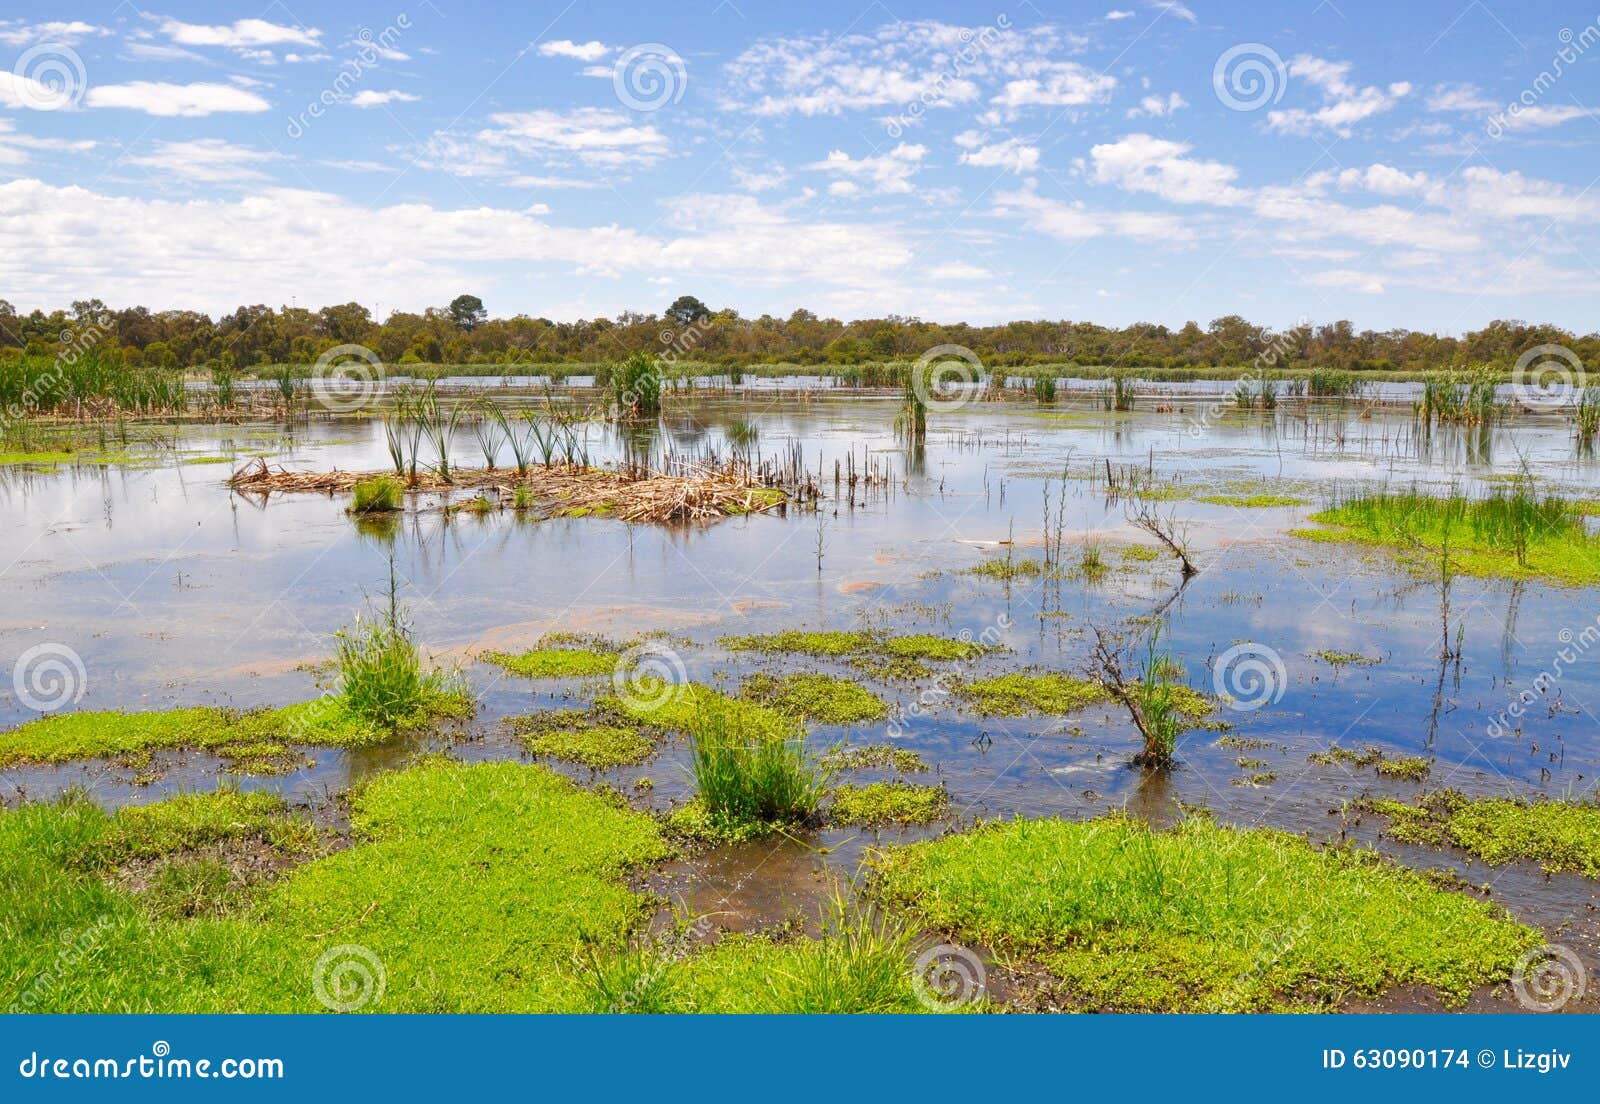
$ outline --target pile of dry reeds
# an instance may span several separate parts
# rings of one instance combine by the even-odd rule
[[[503,507],[518,501],[518,487],[525,487],[524,500],[531,495],[541,516],[609,516],[628,521],[658,523],[698,521],[785,508],[789,497],[783,491],[759,485],[745,466],[732,463],[684,474],[664,475],[615,471],[578,465],[533,466],[525,470],[452,468],[449,479],[424,471],[408,484],[408,490],[439,492],[474,488]],[[257,461],[234,472],[227,483],[236,491],[265,495],[275,492],[318,492],[328,494],[351,491],[359,481],[393,476],[393,472],[293,472]]]

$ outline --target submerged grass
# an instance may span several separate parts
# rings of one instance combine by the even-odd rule
[[[925,761],[916,752],[889,744],[873,744],[869,745],[838,747],[821,757],[824,767],[833,772],[876,769],[891,770],[901,773],[925,772],[929,769]]]
[[[542,647],[522,653],[488,652],[479,657],[512,674],[527,678],[558,678],[608,676],[615,671],[620,658],[616,652],[574,647]]]
[[[1402,841],[1436,847],[1453,846],[1469,852],[1493,866],[1522,861],[1536,862],[1547,872],[1576,872],[1591,878],[1600,878],[1600,804],[1547,800],[1521,801],[1510,798],[1470,798],[1454,791],[1446,790],[1424,795],[1415,806],[1393,799],[1371,799],[1366,805],[1390,819],[1392,836]]]
[[[1448,1003],[1461,1003],[1474,987],[1506,979],[1521,953],[1542,943],[1542,933],[1519,925],[1492,905],[1437,887],[1422,875],[1390,864],[1371,851],[1342,848],[1318,850],[1299,837],[1266,829],[1228,828],[1198,817],[1161,832],[1126,817],[1112,816],[1086,822],[1042,820],[990,825],[971,833],[889,851],[875,860],[880,894],[930,927],[972,944],[987,946],[1014,963],[1040,963],[1061,980],[1065,998],[1086,1008],[1125,1011],[1235,1011],[1293,1007],[1329,1008],[1354,995],[1371,996],[1397,984],[1435,988]]]
[[[830,725],[858,724],[886,720],[889,708],[884,701],[856,683],[822,673],[802,673],[780,676],[759,673],[746,677],[740,689],[743,697],[805,720]]]
[[[1096,683],[1059,674],[1032,675],[1014,673],[991,678],[964,682],[955,687],[955,693],[975,712],[985,716],[1066,715],[1107,698],[1104,689]]]
[[[655,741],[641,729],[606,725],[597,725],[580,728],[551,728],[526,732],[521,735],[522,742],[533,753],[578,763],[597,770],[643,762],[655,751]]]
[[[829,813],[831,821],[841,825],[920,824],[937,820],[947,812],[950,804],[949,793],[941,786],[923,786],[900,782],[875,782],[864,785],[844,784],[833,789]]]

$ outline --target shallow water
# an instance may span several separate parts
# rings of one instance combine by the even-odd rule
[[[1481,793],[1591,795],[1600,766],[1600,665],[1583,653],[1505,734],[1491,724],[1600,613],[1594,590],[1458,578],[1450,595],[1449,634],[1461,633],[1461,659],[1442,663],[1440,587],[1400,572],[1387,554],[1301,541],[1287,534],[1338,488],[1364,483],[1480,488],[1521,470],[1563,492],[1599,498],[1600,468],[1576,455],[1562,417],[1525,414],[1483,433],[1418,435],[1400,409],[1354,401],[1285,402],[1273,416],[1214,409],[1203,391],[1178,387],[1114,415],[1075,395],[1055,407],[986,402],[931,417],[926,449],[911,454],[895,439],[892,397],[710,394],[671,411],[653,435],[590,433],[592,457],[732,450],[724,430],[738,419],[756,426],[758,454],[774,458],[795,444],[827,495],[823,509],[673,529],[592,518],[526,522],[504,512],[476,518],[424,508],[382,528],[354,525],[337,499],[314,495],[242,497],[223,484],[231,464],[183,462],[216,454],[305,470],[386,468],[381,425],[362,418],[129,430],[147,464],[0,470],[0,550],[8,596],[0,617],[0,656],[7,664],[42,642],[69,646],[85,665],[80,709],[283,704],[316,694],[313,665],[329,655],[331,634],[385,586],[391,554],[420,641],[440,659],[463,664],[481,707],[464,728],[403,746],[355,752],[307,749],[314,766],[286,777],[242,779],[313,804],[434,744],[469,759],[522,756],[504,718],[586,700],[601,684],[528,682],[472,659],[480,650],[527,648],[552,629],[628,637],[663,630],[689,678],[732,686],[751,670],[825,669],[852,675],[849,666],[726,653],[717,637],[795,627],[996,633],[1011,650],[959,670],[972,676],[1020,668],[1082,671],[1093,625],[1111,627],[1167,609],[1161,644],[1183,660],[1191,686],[1212,693],[1217,659],[1247,640],[1279,657],[1284,681],[1260,709],[1220,708],[1233,736],[1268,742],[1246,751],[1219,746],[1220,732],[1196,729],[1181,740],[1179,769],[1153,776],[1125,766],[1137,742],[1129,723],[1107,706],[1066,718],[976,718],[913,683],[873,684],[893,704],[927,708],[902,722],[896,742],[922,753],[963,818],[1059,814],[1078,818],[1119,806],[1164,822],[1183,804],[1208,806],[1226,820],[1374,840],[1382,818],[1344,819],[1339,809],[1363,793],[1417,794],[1424,785],[1381,780],[1370,768],[1314,765],[1306,757],[1334,742],[1435,759],[1427,785]],[[683,873],[694,908],[717,903],[746,925],[769,921],[823,892],[818,863],[851,869],[872,833],[834,831],[778,852],[758,845],[714,854]],[[1308,500],[1302,507],[1244,508],[1183,500],[1162,505],[1187,523],[1201,575],[1185,588],[1171,559],[1124,560],[1122,544],[1152,544],[1103,493],[1104,463],[1142,466],[1195,494],[1276,492]],[[0,771],[7,798],[85,785],[107,803],[148,801],[218,780],[211,755],[159,754],[153,783],[106,762]],[[1476,866],[1465,871],[1525,918],[1594,948],[1594,890],[1580,879]],[[1113,570],[1101,581],[1020,579],[1010,585],[964,572],[1016,543],[1016,555],[1036,556],[1058,523],[1072,560],[1084,542],[1098,542]],[[674,745],[641,767],[573,777],[606,781],[662,809],[688,794],[682,747]],[[851,493],[832,476],[847,457],[886,481]],[[884,739],[878,728],[814,730],[817,745]],[[1461,857],[1383,845],[1415,865],[1462,867]],[[0,726],[35,715],[15,693],[0,701]],[[1335,668],[1314,652],[1356,652],[1380,662]],[[463,433],[455,461],[483,463]],[[1239,785],[1259,770],[1276,775],[1264,785]]]

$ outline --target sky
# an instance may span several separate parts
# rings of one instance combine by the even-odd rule
[[[477,294],[496,317],[520,312],[562,320],[660,310],[685,292],[748,317],[806,309],[846,319],[895,314],[949,323],[1041,318],[1178,325],[1234,313],[1272,327],[1349,318],[1360,328],[1463,332],[1504,317],[1595,331],[1600,279],[1600,3],[1155,2],[1069,3],[755,2],[470,4],[446,0],[347,5],[55,3],[0,8],[0,295],[25,311],[96,296],[111,305],[226,312],[241,304],[314,306],[357,300],[381,315]]]

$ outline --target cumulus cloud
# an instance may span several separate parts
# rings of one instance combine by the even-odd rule
[[[1384,87],[1372,86],[1358,87],[1348,78],[1352,67],[1349,62],[1336,62],[1301,53],[1290,60],[1287,68],[1291,86],[1297,81],[1306,83],[1321,91],[1324,105],[1314,110],[1299,108],[1269,111],[1267,118],[1269,128],[1283,133],[1305,135],[1325,130],[1346,138],[1351,135],[1356,124],[1390,110],[1412,90],[1408,82],[1397,82]]]
[[[211,46],[243,49],[274,45],[296,45],[313,47],[318,45],[322,32],[315,28],[285,26],[260,19],[240,19],[229,25],[214,25],[192,24],[169,18],[160,21],[159,28],[171,41],[188,46]]]
[[[956,144],[964,149],[958,160],[962,164],[983,168],[1002,168],[1020,174],[1036,169],[1040,159],[1039,148],[1026,144],[1022,139],[1010,138],[990,143],[980,131],[968,131],[954,137]]]
[[[1165,98],[1153,95],[1143,97],[1137,106],[1128,110],[1127,115],[1130,119],[1143,116],[1156,117],[1170,116],[1181,109],[1190,105],[1179,93],[1173,92]]]
[[[762,115],[831,115],[866,109],[891,109],[891,115],[974,104],[987,98],[1012,109],[1035,105],[1087,104],[1103,102],[1115,82],[1061,56],[1082,49],[1085,39],[1054,25],[1032,26],[1025,32],[993,25],[965,27],[929,20],[893,23],[865,33],[766,38],[756,43],[725,66],[724,106]]]
[[[1175,216],[1157,212],[1092,210],[1080,203],[1065,203],[1040,196],[1031,188],[998,195],[994,208],[996,214],[1017,216],[1031,229],[1065,241],[1078,241],[1108,235],[1121,236],[1149,242],[1179,242],[1191,240],[1194,234]]]
[[[144,81],[136,81],[123,84],[95,85],[89,88],[85,101],[90,107],[131,109],[157,116],[201,116],[225,112],[253,113],[269,110],[271,105],[259,95],[232,85],[208,82],[185,84]]]
[[[396,90],[363,90],[356,93],[349,101],[351,105],[360,108],[374,108],[397,102],[417,102],[422,98],[414,94]]]
[[[906,194],[914,191],[910,178],[917,171],[928,151],[923,145],[901,143],[894,148],[879,156],[854,159],[842,150],[831,151],[824,160],[810,164],[807,168],[850,178],[830,186],[830,193],[837,195],[851,195],[864,185],[881,194]]]
[[[613,49],[594,39],[583,44],[563,39],[541,43],[538,47],[538,54],[547,57],[564,57],[587,62],[593,62],[607,55]]]

